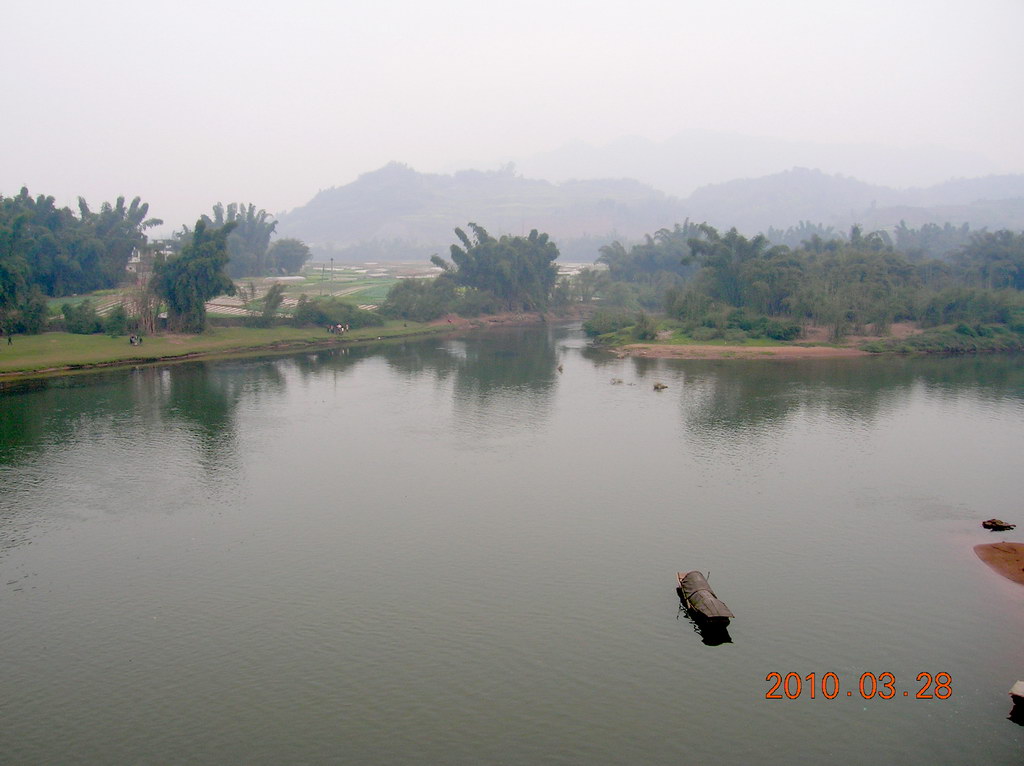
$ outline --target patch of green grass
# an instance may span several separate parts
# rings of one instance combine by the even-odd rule
[[[366,284],[365,288],[349,294],[344,297],[358,303],[373,303],[378,304],[384,301],[390,288],[395,284],[395,280],[389,280]]]
[[[15,336],[13,344],[0,343],[0,373],[36,373],[100,365],[133,364],[161,361],[198,354],[206,355],[243,354],[315,344],[328,345],[402,337],[432,332],[449,331],[447,327],[435,327],[395,320],[381,325],[353,330],[341,336],[331,335],[324,328],[281,326],[266,328],[236,327],[216,327],[198,335],[159,334],[145,337],[142,346],[131,346],[126,337],[112,338],[105,335],[77,335],[61,332],[50,332],[37,335]]]
[[[98,290],[85,294],[70,296],[47,298],[47,304],[51,311],[55,309],[59,313],[60,307],[65,304],[76,305],[88,299],[92,299],[95,302],[100,302],[96,299],[122,295],[126,292],[124,288],[115,288],[111,289]]]
[[[0,344],[0,372],[9,372],[90,365],[133,360],[150,360],[199,353],[214,353],[243,346],[258,346],[284,342],[325,340],[328,336],[326,330],[312,328],[274,327],[265,329],[245,328],[218,328],[199,335],[184,336],[164,335],[146,336],[141,346],[131,346],[126,337],[112,338],[105,335],[77,335],[61,332],[52,332],[31,336],[16,336],[12,345]]]
[[[79,295],[75,296],[68,296],[56,298],[47,298],[47,305],[49,313],[53,315],[57,315],[61,313],[61,307],[66,304],[75,306],[94,296],[88,295]]]

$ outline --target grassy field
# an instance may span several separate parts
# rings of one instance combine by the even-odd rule
[[[390,288],[395,284],[395,280],[386,280],[372,281],[368,280],[360,285],[360,289],[345,294],[348,299],[359,304],[378,304],[383,303]]]
[[[304,295],[310,298],[335,297],[356,305],[378,305],[383,303],[388,291],[398,280],[398,276],[419,273],[415,267],[407,264],[387,264],[375,267],[371,274],[369,269],[352,266],[338,266],[332,271],[315,266],[307,266],[303,271],[301,279],[293,279],[283,282],[285,301],[278,310],[279,315],[287,316],[291,314],[296,301]],[[262,298],[277,278],[255,277],[235,280],[240,292],[235,296],[217,296],[206,305],[209,317],[229,318],[261,313],[263,306]],[[101,290],[84,295],[66,296],[47,299],[50,318],[61,317],[61,307],[66,304],[74,306],[90,299],[100,315],[106,315],[117,303],[124,302],[129,296],[133,288]],[[255,291],[256,299],[250,301],[247,295],[251,289]]]
[[[283,326],[268,328],[223,327],[211,329],[199,335],[182,335],[166,334],[147,336],[141,346],[131,346],[127,337],[112,338],[105,335],[77,335],[60,332],[51,332],[33,336],[16,336],[11,345],[0,340],[0,374],[35,373],[121,364],[133,364],[169,360],[179,357],[253,353],[278,349],[299,348],[309,345],[330,345],[399,337],[443,330],[414,323],[396,322],[385,325],[354,330],[341,336],[329,334],[325,329]]]
[[[11,346],[0,337],[0,375],[29,375],[121,364],[137,364],[197,356],[250,354],[314,345],[334,345],[442,331],[446,328],[430,327],[411,322],[391,322],[383,326],[352,331],[343,336],[331,335],[323,329],[282,326],[269,328],[215,327],[200,335],[160,334],[146,337],[142,346],[131,346],[127,337],[112,338],[104,335],[74,335],[62,332],[49,332],[35,336],[17,336]],[[338,265],[332,270],[325,264],[309,264],[302,272],[303,279],[285,281],[286,303],[280,309],[281,314],[288,315],[302,294],[311,298],[333,296],[356,305],[366,304],[379,305],[400,276],[420,275],[431,267],[420,264],[390,264]],[[264,278],[237,280],[241,292],[252,285],[260,297],[247,306],[242,295],[230,299],[218,298],[208,303],[208,316],[235,318],[262,311],[261,297],[274,280]],[[59,317],[61,306],[91,299],[102,315],[129,293],[126,289],[49,299],[50,317]]]

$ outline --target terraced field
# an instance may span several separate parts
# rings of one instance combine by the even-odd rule
[[[306,267],[300,277],[275,277],[239,280],[236,284],[239,289],[235,296],[221,295],[205,304],[210,317],[243,317],[260,313],[262,299],[273,283],[285,284],[285,296],[278,313],[289,315],[303,294],[311,298],[331,296],[350,300],[363,310],[375,310],[383,302],[391,286],[399,279],[432,276],[438,270],[428,264],[370,264],[337,266],[333,268],[327,264],[314,263]],[[130,287],[119,290],[105,290],[90,295],[55,298],[49,301],[51,315],[59,315],[63,304],[76,304],[88,299],[92,301],[99,315],[106,316],[118,305],[123,305],[130,310]]]

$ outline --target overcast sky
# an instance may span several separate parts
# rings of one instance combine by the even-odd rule
[[[53,2],[5,3],[1,33],[0,195],[15,194],[22,185],[71,205],[80,194],[93,203],[138,195],[172,227],[192,221],[218,200],[251,202],[274,213],[306,203],[320,188],[341,185],[394,159],[426,172],[475,163],[484,170],[579,139],[599,146],[627,134],[659,140],[691,128],[832,143],[930,144],[984,155],[1002,172],[1024,172],[1024,44],[1024,0],[670,0],[566,0],[375,0],[371,2],[116,2]]]

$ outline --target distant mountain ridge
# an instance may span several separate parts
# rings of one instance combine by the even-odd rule
[[[858,223],[870,229],[890,229],[903,220],[915,228],[927,223],[969,223],[972,228],[1024,228],[1024,174],[950,180],[931,187],[897,190],[815,170],[796,168],[784,172],[753,179],[743,179],[701,187],[682,203],[693,220],[705,220],[719,227],[735,227],[750,233],[795,225],[800,221],[827,224],[842,230]]]
[[[279,217],[278,234],[304,239],[319,256],[353,260],[419,260],[434,252],[445,252],[453,240],[452,229],[473,221],[495,234],[525,234],[534,228],[552,235],[567,260],[593,260],[600,246],[615,239],[626,243],[689,218],[723,228],[735,227],[748,234],[794,226],[803,221],[828,225],[842,232],[857,222],[869,230],[893,228],[903,219],[914,228],[926,223],[968,223],[973,227],[1024,229],[1024,174],[950,180],[930,187],[898,190],[801,167],[760,177],[703,186],[681,200],[630,178],[553,182],[518,176],[511,167],[496,171],[465,170],[450,175],[420,173],[400,163],[391,163],[344,186],[320,191],[309,203]]]
[[[679,201],[631,179],[572,181],[559,184],[517,176],[511,169],[488,172],[469,170],[449,175],[420,173],[404,165],[395,163],[365,174],[350,184],[321,191],[309,203],[279,217],[278,233],[298,237],[320,251],[341,250],[366,242],[400,242],[411,248],[446,248],[453,240],[453,229],[473,221],[496,233],[526,234],[533,228],[549,233],[556,241],[618,232],[623,236],[639,236],[642,232],[659,228],[678,213]]]
[[[827,143],[697,129],[689,129],[660,140],[631,136],[620,137],[604,145],[593,145],[580,141],[573,141],[549,151],[527,157],[513,158],[524,175],[558,182],[569,178],[630,177],[683,199],[700,187],[733,179],[769,176],[794,167],[818,168],[827,174],[840,173],[892,188],[903,189],[936,185],[950,178],[984,176],[998,172],[1003,167],[981,154],[922,144],[900,147],[877,143]]]

